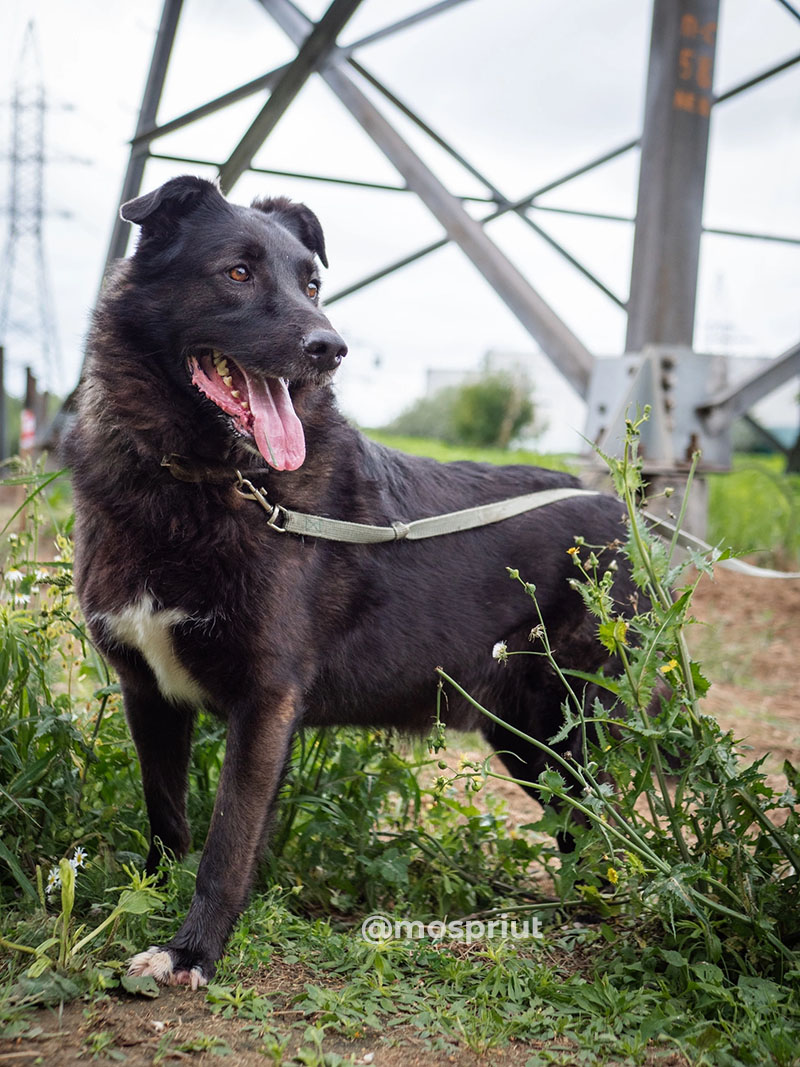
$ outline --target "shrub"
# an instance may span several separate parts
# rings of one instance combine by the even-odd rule
[[[457,440],[469,445],[507,448],[510,442],[532,423],[534,411],[532,402],[525,388],[507,376],[495,375],[473,384],[465,385],[458,390],[453,409],[453,425]]]
[[[420,437],[429,437],[450,443],[481,447],[507,448],[512,441],[525,431],[531,437],[538,431],[534,421],[534,408],[527,385],[505,374],[493,374],[473,383],[441,389],[431,396],[421,397],[384,429],[389,433]]]

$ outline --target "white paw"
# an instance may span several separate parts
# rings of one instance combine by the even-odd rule
[[[152,945],[149,949],[134,956],[129,963],[128,974],[135,977],[150,976],[160,983],[167,985],[188,985],[194,991],[203,986],[207,985],[208,981],[199,968],[175,970],[173,960],[169,951]]]
[[[172,984],[173,972],[173,961],[169,952],[152,945],[149,949],[136,955],[129,961],[128,974],[137,977],[150,976],[162,984]]]

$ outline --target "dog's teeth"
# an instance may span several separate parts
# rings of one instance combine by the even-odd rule
[[[228,375],[223,375],[223,382],[229,389],[232,385],[232,377]]]
[[[236,390],[232,390],[231,393],[232,397],[236,399],[239,399],[241,395],[240,391]]]
[[[249,404],[246,400],[242,400],[240,405],[241,407],[244,411],[250,411]]]

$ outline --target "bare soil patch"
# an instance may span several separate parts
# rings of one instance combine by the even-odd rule
[[[800,678],[797,671],[800,654],[800,580],[758,579],[719,569],[713,581],[704,576],[692,603],[698,623],[689,633],[692,649],[712,684],[703,708],[750,748],[754,759],[768,754],[765,766],[772,774],[780,773],[785,758],[796,765],[800,759]]]

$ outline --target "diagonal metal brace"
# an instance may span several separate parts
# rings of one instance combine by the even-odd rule
[[[254,156],[276,125],[312,73],[321,65],[336,46],[336,38],[360,5],[361,0],[333,0],[324,15],[305,38],[295,58],[282,73],[264,106],[220,170],[218,176],[223,192],[227,193],[250,165]]]
[[[319,70],[321,76],[444,228],[451,239],[459,246],[580,395],[586,395],[594,359],[589,351],[466,211],[359,88],[346,68],[347,58],[334,49],[328,64]],[[309,21],[289,0],[259,0],[265,9],[298,47],[307,36]]]

